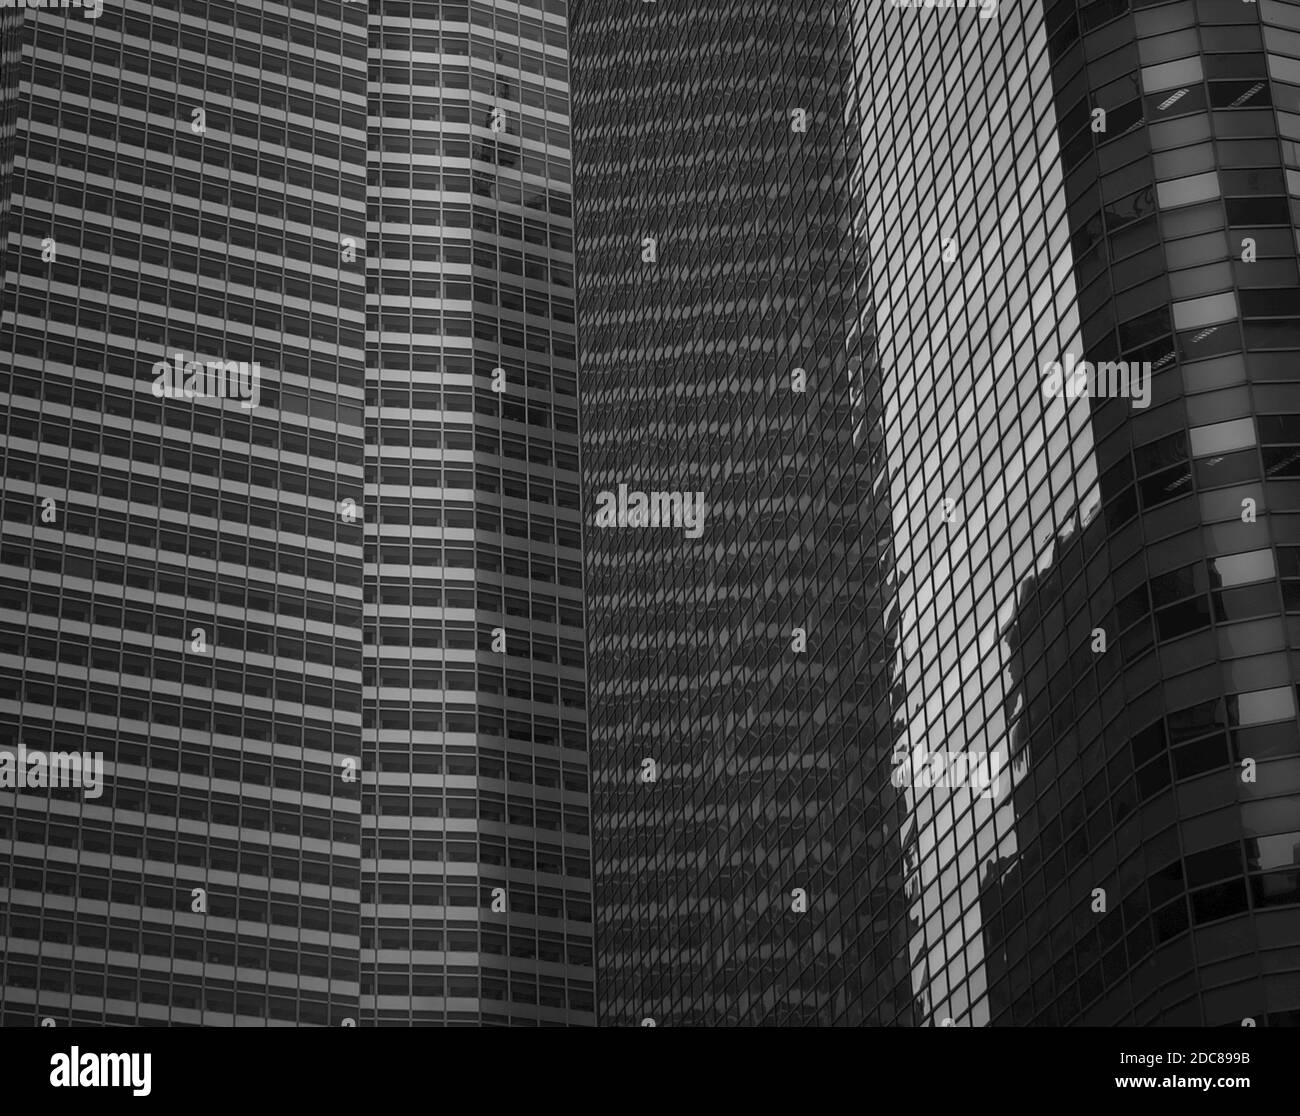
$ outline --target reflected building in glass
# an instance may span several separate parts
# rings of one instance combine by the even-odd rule
[[[1296,1021],[1300,928],[1300,739],[1296,719],[1300,624],[1291,616],[1300,497],[1293,475],[1300,460],[1297,257],[1300,5],[1003,1],[996,16],[861,5],[857,95],[864,105],[862,223],[869,258],[898,563],[885,592],[900,608],[900,756],[999,753],[1001,780],[943,787],[911,779],[907,844],[915,983],[923,1023],[1279,1025]],[[1068,376],[1085,359],[1100,376]]]
[[[0,13],[4,58],[1,169],[15,137],[0,323],[0,406],[3,410],[3,536],[0,542],[0,751],[103,755],[102,792],[0,785],[0,1009],[4,1024],[580,1024],[593,1019],[565,26],[562,0],[523,4],[296,0],[291,4],[181,0],[181,4],[107,3],[96,19],[70,8]],[[256,369],[256,398],[226,399],[154,392],[156,361],[240,361]]]
[[[887,603],[867,592],[890,560],[889,516],[872,502],[877,426],[869,334],[858,330],[858,268],[849,189],[857,155],[843,124],[851,75],[847,8],[830,2],[667,6],[580,1],[573,10],[583,453],[598,920],[599,1021],[604,1025],[904,1023],[914,1019],[901,858],[901,797],[889,783],[889,720],[871,721],[889,667]],[[636,494],[657,501],[653,524],[637,525]]]
[[[604,1023],[849,1022],[936,1025],[1289,1025],[1300,1008],[1300,834],[1299,623],[1300,301],[1300,4],[1024,0],[932,8],[857,0],[800,11],[724,4],[706,13],[583,2],[574,11],[583,418],[601,1019]],[[630,491],[705,492],[702,534],[598,518],[621,483]],[[806,615],[809,658],[781,657]],[[810,370],[805,399],[783,395],[794,366]],[[809,129],[792,144],[793,112],[808,107]],[[806,875],[809,919],[790,909]]]

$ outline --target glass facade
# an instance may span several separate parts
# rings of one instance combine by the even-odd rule
[[[837,4],[623,5],[582,1],[572,11],[579,252],[581,372],[600,1022],[615,1025],[886,1023],[913,1019],[899,835],[902,799],[889,783],[887,722],[872,724],[870,679],[886,677],[887,617],[865,590],[887,561],[888,527],[871,500],[874,463],[854,435],[871,370],[869,346],[855,329],[858,263],[848,179],[859,155],[847,130],[850,26]],[[634,516],[602,516],[601,508],[638,493],[681,504],[680,523],[637,526]]]
[[[1142,408],[1123,400],[1092,401],[1091,417],[1102,512],[1023,583],[1008,635],[1016,709],[1010,747],[1021,765],[1011,798],[1017,853],[993,863],[982,897],[993,1022],[1262,1026],[1300,1023],[1300,795],[1296,693],[1300,662],[1294,575],[1300,497],[1295,462],[1300,446],[1300,293],[1297,246],[1300,224],[1300,4],[1220,5],[1198,2],[1050,5],[1044,18],[1081,329],[1073,345],[1092,361],[1136,361],[1151,369],[1150,398]],[[1090,628],[1108,634],[1105,652],[1090,651]],[[1082,664],[1089,656],[1101,667],[1094,686]]]
[[[1300,4],[1056,0],[923,7],[856,0],[803,12],[609,10],[588,0],[574,10],[585,498],[594,506],[609,488],[706,490],[710,516],[698,542],[656,526],[608,530],[588,508],[588,574],[601,1021],[615,1023],[850,1021],[931,1025],[1102,1024],[1292,1025],[1300,1016],[1300,814],[1296,565],[1300,163]],[[837,603],[806,635],[827,660],[776,660],[774,647],[819,600]],[[746,760],[768,713],[792,762],[771,782]],[[818,503],[849,477],[859,502],[842,521],[817,522]],[[835,676],[856,700],[841,729],[816,686]],[[851,974],[834,968],[836,928],[863,927]],[[787,237],[838,279],[780,266]],[[788,896],[815,855],[823,871],[800,916]],[[810,412],[781,394],[793,364],[808,368]],[[787,135],[797,106],[814,106],[800,147]],[[840,581],[832,557],[847,536],[856,540]],[[802,471],[781,455],[785,444],[809,451]]]
[[[1048,61],[1041,9],[1026,0],[985,21],[975,10],[913,10],[861,4],[855,23],[856,97],[864,107],[858,225],[868,263],[866,311],[876,330],[880,400],[879,439],[889,483],[877,495],[891,510],[895,560],[890,576],[872,588],[897,617],[897,649],[887,688],[896,776],[907,798],[905,841],[911,966],[920,1024],[988,1024],[988,971],[979,892],[993,862],[1018,850],[1008,796],[1014,771],[1008,736],[1023,717],[1003,633],[1026,580],[1052,561],[1061,540],[1084,531],[1097,515],[1098,471],[1087,402],[1044,397],[1042,365],[1077,350],[1079,323],[1056,122],[1046,87]],[[1061,636],[1084,637],[1082,652],[1064,637],[1052,646],[1053,685],[1078,692],[1079,712],[1097,704],[1098,678],[1114,657],[1093,661],[1086,638],[1093,626],[1074,616]],[[1079,571],[1069,569],[1070,607],[1093,592]],[[1053,724],[1067,738],[1074,707]],[[937,75],[918,90],[912,73]]]
[[[0,1008],[4,1024],[173,1024],[579,1023],[591,1019],[590,916],[573,369],[564,11],[505,5],[183,2],[26,12],[17,70],[6,55],[3,88],[18,94],[0,342],[4,515],[0,570],[0,756],[102,756],[99,792],[0,781]],[[507,369],[504,393],[491,391],[495,367]]]

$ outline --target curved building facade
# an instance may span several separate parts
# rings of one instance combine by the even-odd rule
[[[1003,4],[991,20],[973,11],[863,8],[858,97],[868,106],[862,201],[886,410],[885,431],[900,559],[892,586],[901,616],[899,750],[912,774],[937,753],[1000,754],[1001,782],[908,780],[914,982],[926,1023],[1289,1025],[1297,1009],[1300,829],[1297,633],[1287,581],[1300,494],[1291,480],[1297,367],[1297,5],[1067,1]],[[949,76],[916,84],[916,71]]]

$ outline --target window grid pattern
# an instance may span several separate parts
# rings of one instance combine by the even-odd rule
[[[906,547],[888,594],[899,596],[903,652],[892,693],[902,694],[902,752],[1001,748],[1011,767],[997,796],[931,787],[909,795],[914,983],[927,1023],[1286,1025],[1297,1019],[1289,983],[1267,977],[1296,963],[1279,943],[1296,940],[1297,754],[1295,624],[1291,616],[1296,489],[1290,480],[1296,365],[1296,198],[1290,192],[1295,70],[1260,47],[1293,43],[1296,4],[1065,2],[1006,4],[993,22],[961,14],[864,9],[860,95],[872,108],[863,204],[884,392],[891,500]],[[1044,365],[1065,355],[1151,364],[1149,408],[1121,398],[1066,400],[1042,392]],[[961,96],[919,100],[904,75],[940,73]],[[1242,779],[1242,760],[1258,765],[1254,781]]]
[[[4,938],[3,1019],[6,1024],[337,1024],[358,1013],[360,792],[340,779],[335,757],[359,753],[361,721],[361,535],[339,525],[338,501],[362,498],[363,273],[339,267],[339,235],[364,235],[364,13],[337,3],[300,7],[189,2],[178,5],[108,5],[94,22],[74,10],[29,12],[23,23],[16,154],[3,303],[4,529],[2,554],[4,747],[104,753],[103,795],[83,800],[75,791],[0,791]],[[179,352],[187,359],[257,361],[262,373],[259,407],[154,396],[152,364]],[[206,892],[206,913],[195,912],[193,888]]]
[[[582,363],[584,484],[598,910],[599,1019],[611,1025],[886,1023],[911,1020],[897,796],[875,751],[888,740],[869,720],[869,679],[883,680],[887,642],[884,609],[867,607],[867,587],[887,560],[889,517],[873,518],[870,457],[855,443],[855,398],[872,382],[870,344],[859,335],[849,182],[857,136],[845,132],[849,29],[840,5],[773,3],[753,5],[576,5],[573,15]],[[671,528],[595,527],[598,496],[623,484],[638,492],[702,492],[707,514],[698,539]]]
[[[574,1023],[591,1020],[590,906],[564,5],[253,3],[187,0],[178,6],[108,5],[98,21],[59,11],[27,14],[20,67],[18,144],[3,304],[4,524],[0,568],[4,631],[2,745],[104,751],[106,793],[96,801],[0,791],[4,1023]],[[263,372],[258,408],[153,399],[152,362],[177,350],[197,357],[257,360]],[[483,123],[498,100],[509,107],[510,144]],[[207,887],[208,914],[192,913],[190,885]],[[193,628],[205,628],[206,659],[188,652]],[[507,886],[507,912],[489,912],[496,883]],[[496,365],[510,376],[504,398],[489,390]],[[510,654],[491,651],[494,627],[506,627]],[[41,522],[44,497],[57,501],[58,522]]]
[[[363,846],[362,1020],[379,1024],[589,1024],[593,1018],[591,881],[584,684],[567,59],[563,3],[398,3],[372,4],[368,58],[370,121],[367,284],[366,640],[363,813],[375,823]]]

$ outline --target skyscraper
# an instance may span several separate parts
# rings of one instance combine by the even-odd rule
[[[1295,777],[1300,636],[1294,620],[1297,375],[1300,5],[1192,0],[815,5],[805,12],[714,4],[707,16],[649,4],[632,11],[585,0],[574,8],[585,489],[714,489],[700,542],[656,526],[590,530],[588,560],[601,1019],[616,1022],[852,1020],[927,1024],[1285,1024],[1296,1020],[1300,803]],[[805,634],[859,685],[852,732],[843,737],[763,659],[816,597],[840,602]],[[793,365],[815,370],[818,337],[826,355],[802,474],[766,446],[778,396],[744,394]],[[846,533],[869,542],[830,567],[790,574],[813,507],[848,476],[861,497],[844,530],[818,529],[815,552],[829,557]],[[769,783],[731,755],[779,693],[785,746],[805,758]],[[853,976],[803,961],[803,932],[838,925],[848,912],[873,938]],[[834,887],[807,892],[809,919],[774,906],[796,882],[802,854],[768,855],[787,833],[824,852],[819,877],[869,884],[859,900]],[[839,276],[827,290],[801,275],[802,319],[787,310],[787,272],[771,261],[788,235]],[[851,738],[855,780],[831,779],[822,759]],[[814,108],[798,144],[776,126],[799,106]],[[787,830],[781,811],[820,803],[807,830]],[[854,1009],[782,1014],[767,1006],[790,999]],[[669,754],[656,784],[635,782],[656,748]],[[852,823],[865,819],[871,856],[856,866]],[[838,442],[829,412],[848,414],[852,448]],[[734,621],[743,592],[753,627],[747,642]],[[765,485],[794,496],[773,516]],[[642,243],[656,235],[657,264],[643,264]]]
[[[563,5],[386,3],[374,12],[335,0],[287,5],[185,0],[25,13],[18,73],[5,58],[4,90],[16,90],[16,149],[0,334],[4,430],[2,749],[9,758],[103,756],[98,790],[0,783],[0,886],[3,890],[4,1023],[565,1023],[590,1019],[590,929],[577,520],[572,343]]]
[[[1292,1026],[1300,1019],[1300,991],[1295,984],[1300,810],[1293,773],[1300,744],[1296,723],[1297,643],[1293,575],[1300,494],[1294,482],[1300,294],[1297,248],[1300,114],[1300,5],[1052,5],[1045,26],[1065,178],[1066,215],[1081,315],[1078,349],[1092,361],[1137,361],[1154,371],[1149,409],[1112,399],[1091,404],[1102,510],[1084,532],[1058,543],[1032,594],[1026,585],[1015,621],[1022,775],[1013,796],[1018,856],[993,868],[1000,897],[987,930],[1007,977],[990,986],[995,1021]],[[1108,635],[1096,685],[1067,694],[1053,676],[1061,647],[1082,659],[1085,620]],[[1089,582],[1087,608],[1071,620],[1080,578]],[[1013,929],[1021,910],[1031,919],[1027,936]],[[1033,908],[1045,889],[1047,918]]]
[[[374,796],[362,800],[372,843],[363,848],[362,903],[375,903],[374,937],[363,939],[363,994],[372,979],[379,1022],[583,1023],[592,1020],[590,841],[588,827],[571,202],[564,2],[439,4],[384,3],[371,17],[367,299],[366,769],[377,771]]]
[[[872,680],[884,680],[889,646],[886,617],[864,588],[888,564],[890,540],[871,498],[870,340],[857,328],[857,275],[849,180],[857,156],[843,125],[849,87],[849,28],[840,4],[615,5],[583,0],[573,10],[588,608],[601,1023],[613,1024],[896,1023],[912,1020],[897,793],[889,784],[887,722],[871,724]]]

